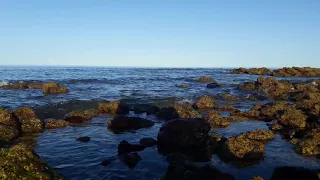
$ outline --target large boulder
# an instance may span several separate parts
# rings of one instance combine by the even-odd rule
[[[150,127],[154,125],[154,124],[155,123],[150,120],[145,119],[138,117],[119,116],[115,116],[113,120],[109,120],[108,123],[108,128],[111,129],[119,131],[134,130]]]
[[[208,133],[210,129],[210,125],[206,121],[202,119],[176,119],[167,122],[163,124],[159,131],[157,139],[158,141],[158,151],[162,154],[166,155],[175,152],[180,152],[195,161],[208,161],[211,157],[208,147],[209,137]]]
[[[274,171],[272,175],[271,180],[282,180],[286,179],[295,180],[300,180],[304,179],[309,180],[318,180],[320,179],[320,175],[316,172],[302,167],[293,167],[285,166],[283,167],[277,167]]]
[[[42,90],[44,95],[52,94],[67,93],[70,91],[65,87],[57,83],[53,82],[48,82],[50,83],[44,83],[42,86]]]
[[[222,128],[227,127],[232,124],[227,120],[227,118],[221,116],[221,114],[217,111],[213,110],[209,110],[211,111],[208,111],[206,117],[205,115],[205,120],[209,123],[212,128]]]
[[[219,156],[226,160],[235,161],[241,160],[242,161],[252,161],[259,160],[263,158],[264,148],[264,144],[261,142],[249,139],[242,135],[238,135],[240,136],[235,136],[228,138],[228,139],[221,147],[219,151]]]
[[[113,102],[109,102],[99,103],[99,111],[102,113],[119,114],[128,114],[129,112],[129,107],[126,105],[125,105],[119,101],[111,101]]]
[[[45,121],[45,128],[47,129],[51,129],[62,128],[68,126],[69,123],[68,122],[64,120],[48,119]]]
[[[302,140],[299,140],[296,144],[295,142],[294,148],[297,153],[307,156],[320,156],[320,129],[317,129],[313,130],[310,137]]]
[[[230,174],[222,172],[211,165],[207,165],[203,166],[202,167],[190,164],[183,164],[179,165],[169,165],[168,169],[163,179],[166,180],[235,180],[235,178]]]
[[[216,82],[213,78],[204,76],[201,76],[198,81],[199,82],[205,83],[206,82]]]
[[[35,133],[42,132],[44,127],[44,126],[43,122],[39,119],[37,118],[36,114],[33,110],[33,109],[25,107],[22,107],[15,110],[14,113],[19,119],[19,121],[21,125],[21,131],[24,133]]]
[[[307,117],[304,113],[303,111],[295,109],[285,109],[279,116],[278,120],[278,124],[283,125],[281,126],[286,126],[294,128],[305,128],[306,126]]]
[[[32,180],[41,179],[46,180],[53,179],[57,180],[59,179],[64,179],[45,163],[41,160],[34,150],[24,145],[18,145],[13,146],[9,149],[2,149],[0,157],[0,179],[18,179],[28,179]]]
[[[174,106],[165,108],[159,109],[161,110],[157,113],[157,117],[161,119],[170,120],[180,118],[200,118],[202,117],[201,114],[191,107],[192,106],[186,105],[176,105]]]
[[[213,97],[207,96],[202,96],[194,103],[193,107],[197,109],[209,108],[213,108],[215,105],[215,101]]]
[[[20,133],[20,126],[18,118],[10,111],[6,109],[1,109],[0,107],[0,140],[8,141],[18,137]]]
[[[91,120],[93,118],[99,114],[99,110],[95,109],[90,109],[86,110],[76,110],[69,113],[65,116],[65,120],[71,123],[80,123]]]

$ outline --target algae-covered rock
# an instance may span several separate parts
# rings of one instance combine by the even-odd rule
[[[24,119],[20,119],[21,127],[21,131],[24,133],[38,133],[43,131],[44,126],[43,122],[39,119],[35,118],[22,118]]]
[[[294,148],[297,153],[307,156],[316,156],[320,155],[320,129],[316,129],[312,131],[311,136],[311,137],[306,139],[295,142],[295,144]]]
[[[64,120],[48,119],[45,122],[45,128],[47,129],[51,129],[62,128],[68,126],[69,124],[68,122]]]
[[[24,145],[16,145],[9,149],[2,149],[0,155],[0,179],[5,179],[12,180],[16,179],[39,180],[59,180],[63,178],[51,169],[47,164],[40,160],[39,156],[34,152],[34,150]]]
[[[194,108],[198,109],[209,108],[213,108],[215,105],[215,101],[213,97],[207,96],[202,96],[194,103],[193,107],[194,105]]]
[[[263,180],[265,179],[259,176],[255,176],[250,179],[252,180]]]
[[[99,114],[99,110],[95,109],[90,109],[86,110],[76,110],[69,113],[65,116],[65,120],[72,123],[79,123],[91,120],[93,118]]]
[[[37,117],[35,112],[34,112],[32,108],[25,107],[21,107],[17,109],[14,112],[14,113],[19,119],[28,118],[35,118]]]
[[[44,95],[52,94],[67,93],[70,91],[65,87],[57,83],[53,82],[48,82],[50,83],[44,83],[42,86],[42,90]]]
[[[206,117],[205,115],[205,120],[209,123],[212,128],[220,128],[227,127],[232,124],[226,119],[228,118],[222,117],[220,113],[214,110],[210,110],[209,112],[208,110]]]
[[[265,67],[261,67],[263,68],[249,68],[251,69],[242,68],[232,69],[232,72],[230,73],[235,74],[247,74],[262,75],[269,75],[273,72],[271,70]]]
[[[204,76],[201,76],[198,81],[199,82],[204,82],[202,83],[207,82],[216,82],[213,78]]]
[[[161,110],[157,113],[157,117],[162,119],[169,120],[180,118],[200,118],[202,117],[201,114],[191,107],[192,106],[186,105],[176,105],[174,106],[165,108],[159,109]]]
[[[129,107],[123,104],[119,101],[111,101],[113,102],[109,102],[99,103],[99,111],[102,113],[119,114],[128,114],[129,112]]]
[[[302,128],[306,127],[307,116],[302,112],[304,111],[293,109],[285,109],[282,114],[279,116],[278,120],[278,124],[285,126],[291,127],[294,128]]]
[[[240,98],[235,95],[227,93],[222,93],[218,94],[218,96],[226,100],[239,100]]]
[[[255,130],[243,133],[243,134],[240,135],[245,137],[243,138],[246,138],[252,140],[260,141],[262,142],[271,140],[275,138],[275,134],[270,130],[256,129],[258,130]]]
[[[18,118],[10,111],[6,109],[1,109],[0,107],[0,140],[8,141],[18,137],[20,134],[20,124]]]
[[[263,157],[264,149],[264,143],[249,139],[244,136],[240,135],[241,136],[235,136],[228,138],[228,140],[221,146],[221,150],[219,152],[220,157],[227,160],[237,160],[250,161],[259,160]]]
[[[231,105],[225,105],[223,106],[219,106],[215,107],[216,110],[221,111],[233,111],[237,109]]]

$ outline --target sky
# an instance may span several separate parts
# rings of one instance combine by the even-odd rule
[[[26,1],[16,0],[0,0],[0,65],[23,65],[86,66],[118,66],[161,67],[259,67],[307,66],[320,67],[320,0],[105,0],[101,1],[93,0],[45,0],[30,0]]]

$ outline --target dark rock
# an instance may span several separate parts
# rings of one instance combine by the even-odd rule
[[[126,141],[123,140],[123,142],[122,140],[118,146],[118,154],[120,155],[124,153],[128,153],[132,152],[141,151],[145,149],[145,146],[138,144],[131,144]]]
[[[67,93],[70,91],[67,88],[57,83],[53,82],[48,82],[50,83],[44,83],[42,86],[42,90],[44,95],[53,94],[63,93]]]
[[[145,147],[151,147],[157,144],[157,141],[155,139],[151,138],[143,138],[140,140],[140,144]]]
[[[207,88],[211,88],[210,89],[221,87],[221,85],[215,82],[213,83],[207,84]]]
[[[182,165],[187,161],[187,158],[181,153],[177,152],[173,152],[173,153],[167,155],[166,158],[166,159],[169,164]]]
[[[210,153],[208,148],[209,138],[208,131],[209,133],[210,128],[209,124],[205,120],[201,119],[178,119],[172,120],[167,122],[163,124],[159,131],[158,136],[158,151],[162,154],[166,155],[175,152],[179,152],[183,154],[192,158],[196,161],[207,161],[211,158]]]
[[[311,170],[306,169],[302,167],[293,167],[285,166],[283,167],[278,167],[275,169],[271,178],[271,180],[282,180],[286,179],[295,180],[300,180],[304,179],[313,180],[319,180],[319,174]]]
[[[100,163],[102,166],[106,166],[110,164],[112,161],[111,159],[108,159],[104,160]]]
[[[154,122],[153,122],[149,120],[138,117],[132,117],[124,116],[120,115],[122,116],[115,116],[113,120],[109,120],[108,123],[108,128],[120,131],[135,130],[139,129],[144,128],[150,127],[154,125]]]
[[[69,124],[68,122],[64,120],[48,119],[45,122],[45,128],[47,129],[51,129],[62,128],[68,126]]]
[[[99,111],[96,109],[90,109],[86,110],[76,110],[69,113],[65,116],[65,120],[71,123],[80,123],[91,120],[91,119],[99,114]]]
[[[220,171],[211,165],[207,165],[200,167],[195,165],[189,164],[186,164],[182,165],[169,165],[168,169],[164,178],[166,180],[234,180],[235,178],[231,175]]]
[[[157,106],[153,106],[155,105],[151,106],[147,109],[146,113],[147,111],[147,115],[155,114],[160,111],[160,108]]]
[[[82,136],[84,137],[79,137],[78,136],[77,141],[84,142],[89,142],[91,138],[87,136]]]
[[[203,76],[199,78],[198,82],[204,82],[202,83],[209,82],[216,82],[213,78],[209,77],[208,77]]]
[[[157,113],[157,117],[162,119],[169,120],[180,118],[200,118],[202,117],[201,114],[200,114],[190,106],[186,105],[176,105],[172,107],[165,108],[159,109],[161,110]]]
[[[213,97],[207,96],[202,96],[194,103],[193,107],[197,109],[209,108],[213,108],[215,105],[215,101]]]
[[[128,114],[129,112],[129,108],[128,106],[124,104],[119,101],[115,101],[111,102],[99,103],[99,111],[102,113],[121,114]]]
[[[134,153],[123,153],[125,154],[121,154],[120,157],[121,161],[125,163],[129,168],[133,168],[137,166],[136,165],[143,159],[138,155],[140,154]]]

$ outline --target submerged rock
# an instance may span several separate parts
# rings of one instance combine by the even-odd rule
[[[238,135],[240,136],[235,136],[228,138],[228,140],[222,145],[220,151],[219,149],[219,154],[223,159],[228,160],[235,161],[239,160],[244,161],[252,161],[259,160],[263,158],[264,148],[264,143],[249,139],[242,135]]]
[[[203,166],[202,167],[190,164],[184,164],[180,165],[169,165],[168,169],[163,179],[166,180],[235,180],[235,179],[231,174],[225,173],[222,172],[217,169],[211,165],[207,165]]]
[[[139,143],[141,143],[139,144],[145,147],[151,147],[157,144],[157,141],[155,139],[151,138],[142,138]]]
[[[227,93],[221,93],[217,95],[219,96],[219,97],[224,99],[227,100],[239,100],[240,98],[235,95]]]
[[[96,109],[90,109],[86,110],[76,110],[69,113],[65,116],[65,120],[71,123],[80,123],[91,120],[93,118],[99,114],[99,111]]]
[[[207,83],[207,88],[211,89],[221,87],[221,85],[215,82],[212,83],[208,84]]]
[[[128,153],[132,152],[141,151],[145,149],[145,146],[138,144],[131,144],[124,140],[123,141],[122,140],[118,146],[118,154],[120,155],[124,153]]]
[[[138,153],[125,153],[120,155],[120,160],[126,164],[129,168],[133,168],[136,167],[136,166],[142,159],[139,155]]]
[[[181,84],[177,86],[180,88],[189,88],[191,86],[188,84]]]
[[[42,90],[44,95],[52,94],[67,93],[70,91],[65,87],[57,83],[53,82],[48,82],[50,83],[44,83],[42,86]]]
[[[209,77],[201,76],[198,81],[199,82],[216,82],[213,78]]]
[[[156,114],[160,109],[160,108],[154,105],[150,104],[136,104],[138,105],[134,105],[133,109],[135,114],[147,113],[147,115]]]
[[[285,166],[283,167],[277,167],[274,171],[272,175],[271,180],[282,180],[286,179],[295,180],[300,180],[304,179],[313,180],[318,180],[320,179],[319,174],[311,170],[301,167],[293,167]]]
[[[40,160],[39,156],[36,154],[34,150],[24,145],[18,145],[13,146],[9,149],[1,149],[0,156],[0,179],[35,179],[52,180],[56,180],[65,179],[59,175],[50,168],[47,164]]]
[[[113,120],[109,120],[108,123],[108,128],[121,131],[132,130],[136,130],[138,129],[150,127],[154,125],[154,124],[155,123],[150,120],[145,119],[138,117],[119,116],[115,116]]]
[[[18,118],[10,111],[6,109],[1,109],[0,107],[0,140],[8,141],[18,137],[20,134],[20,126]]]
[[[99,103],[99,111],[102,113],[121,114],[128,114],[129,112],[129,108],[128,106],[123,104],[119,101],[111,101],[113,102],[109,102]]]
[[[209,108],[213,108],[215,105],[215,101],[213,97],[207,96],[202,96],[194,103],[193,107],[197,109]]]
[[[84,142],[89,142],[91,138],[87,136],[82,136],[84,137],[79,137],[78,136],[77,141]]]
[[[158,141],[158,151],[162,154],[166,155],[175,152],[179,152],[185,155],[190,157],[196,161],[208,161],[211,157],[209,149],[208,150],[209,137],[208,133],[210,129],[209,124],[205,120],[201,119],[176,119],[167,122],[163,124],[159,131],[157,139]]]
[[[68,126],[69,124],[68,122],[64,120],[48,119],[45,122],[45,128],[47,129],[51,129],[62,128]]]
[[[161,110],[157,113],[157,117],[162,119],[169,120],[180,118],[200,118],[202,117],[201,114],[194,109],[190,106],[186,105],[176,105],[172,107],[165,108],[159,109]]]

